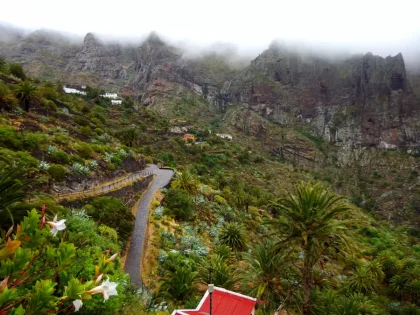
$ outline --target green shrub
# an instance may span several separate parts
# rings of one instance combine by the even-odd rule
[[[70,138],[65,134],[56,134],[58,135],[54,135],[53,141],[59,144],[61,144],[65,145],[69,144],[70,140]]]
[[[20,165],[24,168],[28,170],[30,172],[38,170],[39,166],[39,162],[32,156],[29,153],[21,151],[13,151],[5,148],[1,148],[3,149],[0,149],[0,161],[4,161],[8,163],[12,163],[16,165]]]
[[[99,135],[103,135],[104,133],[103,129],[99,128],[95,128],[94,131],[95,133]]]
[[[66,152],[62,151],[57,151],[51,154],[51,160],[56,163],[63,164],[68,164],[70,161],[70,159]]]
[[[91,130],[90,126],[83,126],[79,128],[80,133],[85,136],[90,136],[92,134],[92,130]]]
[[[81,116],[74,116],[74,122],[81,126],[85,126],[84,127],[91,125],[90,124],[89,120]]]
[[[188,193],[181,189],[171,188],[166,191],[163,205],[168,209],[169,214],[174,215],[176,219],[185,221],[191,219],[193,213],[194,205],[192,199]]]
[[[11,127],[3,127],[1,128],[0,129],[0,146],[16,150],[20,150],[23,149],[23,143],[22,136],[20,133],[16,133]]]
[[[124,245],[132,233],[134,226],[134,216],[129,208],[122,203],[122,201],[116,198],[108,197],[99,197],[92,200],[85,208],[88,214],[101,223],[116,230],[120,238],[123,241]]]
[[[116,156],[112,156],[111,161],[116,167],[121,167],[122,165],[122,161],[120,157]]]
[[[57,109],[58,109],[56,104],[52,101],[51,100],[47,100],[46,102],[45,100],[44,106],[49,109],[53,111],[57,111]]]
[[[79,156],[77,155],[72,155],[71,158],[71,162],[78,163],[83,165],[85,164],[85,160]]]
[[[147,164],[153,164],[153,159],[150,157],[145,157],[144,159]]]
[[[159,158],[165,165],[170,166],[176,166],[175,159],[174,155],[171,153],[161,153],[159,156]]]
[[[91,147],[88,144],[84,143],[80,143],[78,146],[77,151],[83,158],[88,159],[92,157],[93,151]]]
[[[48,140],[48,135],[47,135],[43,133],[37,132],[35,133],[25,133],[23,137],[24,137],[24,141],[23,141],[25,148],[29,149],[30,150],[38,150],[40,149],[42,145],[46,145]]]
[[[64,180],[66,175],[66,168],[60,165],[54,165],[49,167],[48,172],[52,178],[56,181],[62,181]]]
[[[116,168],[115,164],[111,163],[107,163],[106,167],[108,170],[112,170],[111,171],[116,169]]]
[[[57,96],[57,91],[52,87],[48,86],[44,86],[41,90],[40,89],[42,97],[43,97],[49,101],[57,99],[58,95]],[[56,109],[56,106],[55,107]]]
[[[26,78],[26,76],[24,72],[21,64],[15,63],[11,63],[9,66],[9,73],[14,76],[22,80],[25,80]]]

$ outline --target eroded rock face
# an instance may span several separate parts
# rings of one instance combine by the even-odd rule
[[[119,90],[119,88],[127,83],[132,73],[135,57],[135,47],[123,46],[116,44],[105,44],[98,40],[92,33],[88,33],[85,38],[80,52],[76,54],[75,58],[70,61],[65,70],[65,71],[72,75],[70,79],[74,82],[81,83],[86,80],[86,76],[95,76],[99,82],[96,84],[102,84],[107,87],[111,86],[115,86],[115,90]]]
[[[300,55],[284,48],[272,45],[268,50],[252,61],[250,67],[240,76],[233,80],[231,87],[226,91],[230,102],[239,102],[259,113],[263,116],[276,122],[283,123],[291,117],[309,122],[315,129],[318,134],[334,142],[352,145],[375,146],[382,141],[391,145],[399,146],[412,144],[417,141],[419,136],[417,127],[410,128],[416,124],[413,118],[417,115],[419,104],[412,92],[408,81],[402,55],[384,58],[369,53],[363,56],[358,56],[336,61],[331,61],[308,55]]]

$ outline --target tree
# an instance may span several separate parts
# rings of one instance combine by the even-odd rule
[[[0,166],[0,218],[3,218],[0,220],[2,228],[9,228],[4,225],[9,225],[9,221],[4,218],[10,218],[12,224],[14,224],[14,220],[11,207],[17,203],[24,201],[26,194],[24,190],[32,181],[25,179],[25,171],[21,166],[17,167],[11,167],[10,165],[2,164]]]
[[[212,283],[217,286],[222,287],[229,290],[232,290],[238,279],[237,271],[237,267],[234,265],[230,265],[227,260],[223,257],[217,254],[211,254],[210,259],[206,257],[201,260],[198,266],[198,275],[197,279],[200,283],[204,284],[208,284],[210,273],[210,269],[212,272]]]
[[[0,57],[0,72],[5,72],[7,69],[7,65],[4,58],[2,57]]]
[[[133,127],[128,127],[130,128],[126,128],[116,133],[116,136],[120,139],[123,144],[129,147],[133,147],[136,143],[140,137],[138,131]]]
[[[22,79],[20,80],[25,80],[26,78],[26,76],[23,70],[22,65],[21,65],[17,63],[11,63],[9,66],[9,70],[10,74],[16,77]]]
[[[350,209],[341,197],[337,197],[321,185],[302,184],[297,187],[296,195],[288,193],[287,197],[280,200],[278,206],[281,216],[270,223],[275,233],[279,238],[276,244],[276,251],[283,251],[287,248],[301,252],[303,261],[300,267],[301,280],[303,284],[303,305],[302,312],[304,315],[311,314],[311,291],[313,287],[313,280],[314,266],[319,263],[321,259],[325,259],[329,256],[333,258],[339,254],[345,254],[345,249],[350,250],[353,248],[351,239],[348,235],[349,231],[346,227],[348,222],[344,219],[344,215],[349,213]]]
[[[189,220],[192,216],[192,212],[194,208],[194,204],[191,198],[185,190],[171,188],[167,190],[163,204],[169,211],[169,213],[174,215],[177,219],[182,220]]]
[[[29,111],[30,105],[39,103],[40,99],[38,93],[37,87],[29,82],[28,81],[24,81],[17,86],[16,92],[15,92],[17,97],[21,102],[24,106],[25,111]]]
[[[276,307],[281,306],[277,310],[281,310],[287,303],[292,306],[297,304],[296,294],[299,283],[297,279],[298,274],[296,268],[289,262],[285,259],[284,255],[275,252],[275,242],[269,239],[253,246],[252,253],[244,253],[244,259],[247,264],[245,269],[241,271],[242,277],[241,282],[244,291],[249,295],[268,302],[271,307]],[[297,282],[297,286],[292,284]]]
[[[232,248],[232,250],[239,251],[241,251],[246,248],[246,238],[244,229],[242,225],[235,222],[230,222],[232,223],[227,222],[223,227],[219,236],[221,245],[222,244],[224,244]]]
[[[2,82],[0,82],[0,110],[4,110],[2,109],[8,110],[12,109],[18,102],[7,86],[7,85]]]
[[[188,265],[178,265],[173,272],[169,270],[166,271],[159,292],[162,296],[167,296],[177,301],[182,301],[186,298],[192,296],[195,291],[195,289],[193,285],[195,281],[197,273]]]
[[[130,210],[123,204],[121,200],[111,197],[97,197],[90,202],[85,208],[88,214],[92,216],[96,220],[100,223],[108,226],[114,228],[117,232],[121,240],[125,243],[131,235],[134,227],[134,217]]]
[[[200,184],[198,180],[189,171],[185,171],[181,173],[177,173],[175,180],[172,182],[171,187],[173,188],[177,188],[182,189],[189,193],[191,195],[196,195],[199,193],[200,189]]]

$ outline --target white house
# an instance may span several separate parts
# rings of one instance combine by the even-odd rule
[[[233,138],[230,134],[215,134],[218,136],[223,139],[230,140],[234,139]]]
[[[111,104],[114,105],[121,105],[122,104],[122,100],[120,99],[111,99]]]
[[[65,93],[70,94],[75,94],[86,95],[87,93],[83,91],[77,90],[77,89],[64,86],[63,89]]]
[[[117,93],[106,93],[103,95],[101,95],[102,97],[107,98],[113,99],[117,99],[118,97]]]

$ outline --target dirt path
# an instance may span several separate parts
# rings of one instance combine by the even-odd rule
[[[156,165],[151,165],[147,170],[152,172],[156,176],[153,182],[149,188],[144,194],[139,204],[137,209],[135,225],[131,240],[130,248],[127,257],[124,270],[130,275],[132,283],[138,286],[142,285],[140,270],[141,261],[143,253],[143,249],[145,240],[145,235],[147,227],[149,205],[155,192],[160,189],[168,185],[174,173],[172,170],[166,169],[159,169]]]

